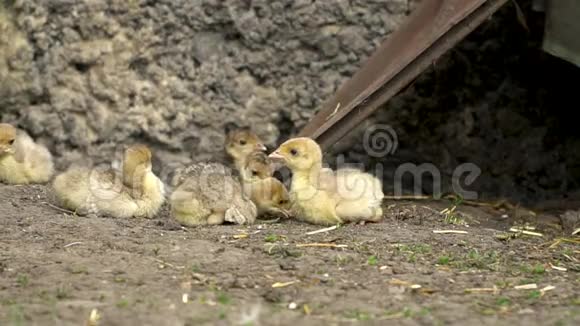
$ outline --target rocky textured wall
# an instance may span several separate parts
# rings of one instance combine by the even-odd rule
[[[207,159],[222,159],[223,127],[229,121],[254,128],[272,147],[302,127],[328,97],[357,70],[358,66],[388,34],[396,29],[418,2],[409,0],[88,0],[5,0],[0,11],[0,120],[17,123],[56,152],[60,169],[89,156],[95,163],[108,162],[120,143],[142,141],[154,147],[160,164]],[[449,190],[451,173],[460,163],[471,162],[483,169],[474,186],[482,196],[506,196],[516,199],[557,198],[579,187],[580,167],[576,126],[570,115],[578,101],[564,105],[576,95],[580,73],[576,68],[540,52],[542,16],[529,11],[529,1],[518,1],[525,11],[532,33],[528,34],[519,23],[511,3],[443,58],[362,127],[378,123],[390,125],[398,136],[398,148],[393,154],[377,160],[367,155],[362,145],[363,129],[344,140],[334,153],[344,153],[348,162],[364,162],[368,168],[379,162],[385,166],[385,188],[392,191],[394,170],[404,162],[432,163],[442,172],[444,190]],[[564,77],[574,78],[574,83],[564,81]]]
[[[2,14],[0,73],[0,104],[2,121],[14,121],[48,143],[55,153],[62,154],[61,167],[84,154],[106,161],[118,143],[144,141],[153,146],[163,161],[217,158],[222,154],[223,126],[229,122],[252,127],[271,145],[305,123],[325,99],[356,70],[359,62],[370,54],[383,37],[393,31],[411,10],[407,0],[351,1],[273,0],[63,0],[37,1],[18,0],[10,2]]]

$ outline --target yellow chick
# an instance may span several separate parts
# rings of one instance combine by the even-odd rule
[[[27,133],[14,127],[9,124],[0,123],[0,182],[11,184],[19,184],[42,183],[48,182],[54,173],[54,167],[52,155],[44,146],[35,143]]]
[[[57,176],[53,182],[53,188],[57,199],[62,206],[68,209],[73,210],[80,214],[91,214],[104,215],[119,218],[139,217],[152,218],[157,214],[165,200],[165,187],[163,183],[152,171],[151,161],[152,157],[151,151],[144,145],[135,145],[127,148],[124,153],[121,171],[109,168],[104,170],[85,168],[73,168]]]
[[[234,165],[238,172],[241,171],[248,156],[255,151],[260,151],[265,152],[267,149],[259,137],[247,127],[240,128],[236,128],[230,125],[226,126],[226,136],[225,149],[227,153],[233,161]]]
[[[183,180],[172,194],[170,198],[172,216],[180,223],[187,226],[211,224],[212,225],[221,224],[225,222],[230,222],[238,224],[253,224],[257,216],[257,209],[251,200],[244,195],[240,183],[233,175],[230,169],[219,163],[196,163],[185,169],[182,175]]]
[[[293,208],[297,213],[296,217],[310,223],[328,225],[339,223],[364,221],[379,222],[382,218],[382,211],[381,204],[384,196],[381,182],[375,177],[367,173],[351,168],[334,171],[322,167],[322,152],[318,144],[310,138],[301,137],[288,140],[277,148],[269,157],[275,159],[283,161],[292,171],[291,197]]]
[[[257,207],[259,216],[269,213],[275,215],[280,214],[288,218],[290,205],[290,196],[285,186],[277,179],[273,177],[273,169],[269,158],[266,153],[257,151],[249,155],[247,159],[244,167],[240,172],[244,192],[254,203]]]

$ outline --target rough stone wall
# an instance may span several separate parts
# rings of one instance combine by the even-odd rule
[[[0,119],[16,123],[46,143],[58,155],[61,168],[87,155],[98,161],[108,162],[117,144],[142,141],[153,146],[161,162],[222,159],[223,127],[228,121],[252,127],[271,145],[304,125],[322,102],[357,69],[358,63],[369,55],[384,36],[394,31],[410,11],[408,0],[328,0],[323,1],[307,0],[62,0],[40,1],[17,0],[9,2],[0,19],[7,32],[0,35]]]
[[[410,0],[129,0],[6,0],[0,12],[0,120],[18,124],[50,147],[58,157],[59,169],[90,157],[93,163],[109,162],[120,144],[139,141],[152,145],[158,160],[156,167],[205,159],[222,159],[223,127],[228,121],[253,127],[272,147],[302,127],[333,92],[354,73],[361,63],[387,35],[396,29],[418,2]],[[371,170],[376,163],[384,164],[385,190],[393,191],[393,174],[402,163],[432,163],[441,171],[443,191],[450,190],[450,175],[459,164],[470,161],[483,169],[472,189],[477,189],[481,197],[506,197],[518,200],[557,198],[579,188],[580,166],[580,142],[572,115],[580,78],[580,70],[540,51],[543,18],[529,10],[529,1],[518,1],[527,16],[531,35],[519,23],[511,3],[445,56],[355,133],[336,146],[334,154],[345,153],[347,162],[363,162]],[[394,154],[378,160],[368,156],[362,145],[363,129],[378,123],[390,125],[397,132],[399,144]],[[427,181],[423,188],[428,194],[432,189]]]

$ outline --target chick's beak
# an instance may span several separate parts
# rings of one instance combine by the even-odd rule
[[[271,210],[270,208],[270,213],[272,213],[274,215],[279,215],[283,218],[287,218],[285,219],[291,218],[291,216],[289,212],[285,209],[281,208],[272,208]]]
[[[0,146],[0,154],[12,154],[13,152],[12,148],[8,146]]]
[[[275,161],[283,161],[285,160],[284,156],[282,156],[278,151],[274,151],[276,152],[271,153],[268,157]]]
[[[267,151],[267,147],[263,144],[259,143],[260,144],[256,144],[256,150],[261,151],[265,151],[263,152]]]

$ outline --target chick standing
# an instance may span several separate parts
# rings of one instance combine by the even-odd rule
[[[26,132],[17,129],[9,124],[0,123],[0,182],[11,184],[19,184],[42,183],[48,182],[54,173],[54,167],[52,155],[44,146],[35,143]]]
[[[180,224],[188,226],[210,224],[221,224],[227,221],[238,224],[253,224],[257,216],[257,209],[253,202],[244,195],[240,183],[233,175],[230,169],[219,163],[196,163],[184,169],[180,177],[179,185],[170,198],[172,215]]]
[[[122,166],[122,171],[111,169],[102,170],[86,168],[73,168],[57,176],[53,183],[53,188],[58,201],[64,207],[75,211],[80,214],[90,214],[105,215],[118,218],[139,217],[152,218],[157,214],[165,200],[165,188],[161,180],[152,171],[151,152],[145,145],[136,145],[125,149]]]
[[[280,214],[287,217],[289,215],[290,201],[290,196],[285,186],[277,179],[273,177],[273,170],[271,162],[266,153],[258,151],[250,154],[247,159],[246,163],[240,172],[244,193],[249,196],[257,207],[259,216],[269,213],[275,215]]]
[[[293,172],[291,190],[291,196],[294,208],[298,213],[297,218],[315,224],[329,225],[338,223],[364,221],[379,222],[382,218],[381,202],[384,196],[381,182],[372,175],[352,168],[334,171],[322,168],[322,153],[318,144],[310,138],[301,137],[288,140],[271,154],[270,158],[283,161]]]

